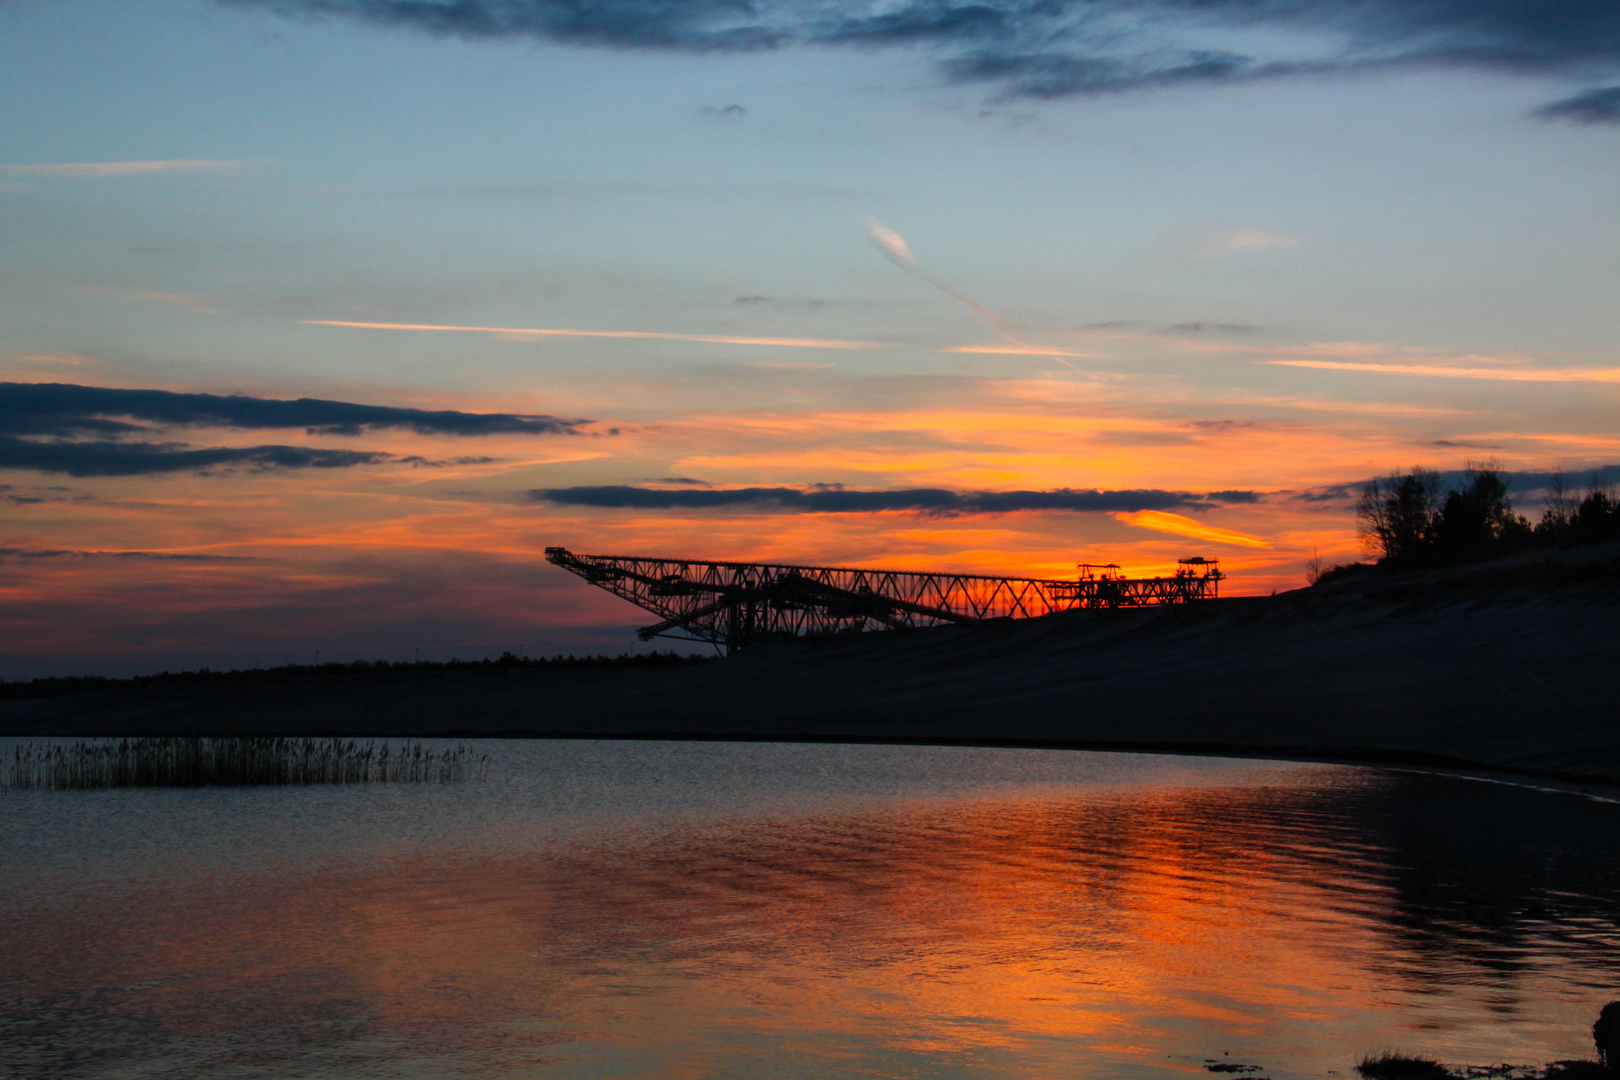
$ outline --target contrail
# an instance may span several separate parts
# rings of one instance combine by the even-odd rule
[[[1022,330],[1017,324],[989,309],[920,264],[900,235],[873,217],[867,216],[864,220],[871,239],[892,263],[919,278],[972,309],[989,329],[1017,347],[1013,352],[1019,354],[1048,355],[1073,368],[1063,357],[1078,354],[1029,344],[1017,335]],[[961,347],[945,350],[955,352],[982,351]],[[987,352],[1000,350],[983,349]]]

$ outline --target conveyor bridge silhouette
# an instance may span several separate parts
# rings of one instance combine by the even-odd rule
[[[1075,580],[1044,580],[967,574],[578,554],[558,546],[545,550],[546,560],[658,616],[660,621],[637,631],[642,641],[663,635],[708,643],[724,653],[767,640],[1027,618],[1078,609],[1108,609],[1191,603],[1216,598],[1222,577],[1216,559],[1184,558],[1172,577],[1126,578],[1117,565],[1081,565]]]

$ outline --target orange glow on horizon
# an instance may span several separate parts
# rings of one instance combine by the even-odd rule
[[[210,448],[279,443],[392,455],[379,465],[282,471],[243,467],[102,478],[8,471],[3,535],[0,550],[0,628],[16,656],[127,656],[146,648],[226,649],[252,658],[260,624],[303,639],[326,630],[364,655],[388,654],[442,612],[467,653],[499,652],[506,642],[634,624],[640,613],[544,566],[542,548],[744,561],[949,570],[1020,577],[1070,578],[1076,562],[1119,563],[1135,577],[1169,573],[1178,560],[1220,543],[1230,596],[1300,588],[1313,549],[1329,564],[1362,558],[1347,490],[1362,479],[1412,461],[1450,469],[1489,453],[1513,469],[1587,468],[1620,451],[1620,439],[1601,425],[1542,427],[1436,393],[1404,402],[1284,395],[1241,387],[1206,393],[1182,376],[1089,372],[917,377],[802,366],[747,357],[719,374],[527,379],[516,390],[343,389],[340,397],[474,411],[515,411],[596,418],[573,436],[445,436],[384,427],[346,434],[219,428],[154,428],[151,438]],[[856,490],[1258,492],[1258,501],[1223,503],[1210,526],[1202,513],[1023,511],[1002,514],[905,512],[798,513],[737,504],[704,509],[606,509],[537,502],[528,491],[576,486],[656,487],[673,481],[696,488],[844,486]],[[1417,351],[1337,345],[1249,351],[1240,358],[1317,363],[1439,360]],[[54,375],[104,369],[99,359],[43,349],[13,359]],[[266,387],[278,397],[336,395],[330,387]],[[725,397],[735,378],[764,379],[744,402]],[[1536,514],[1534,495],[1514,493],[1521,512]],[[162,559],[183,554],[220,556],[242,562]]]

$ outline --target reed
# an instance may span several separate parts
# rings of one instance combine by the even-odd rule
[[[0,766],[0,790],[73,790],[136,787],[181,787],[393,783],[451,783],[486,779],[489,758],[463,745],[437,751],[409,741],[398,746],[372,741],[268,737],[156,737],[17,745]]]
[[[1376,1054],[1362,1056],[1355,1067],[1355,1071],[1366,1080],[1455,1080],[1459,1074],[1453,1072],[1432,1058],[1385,1050]]]

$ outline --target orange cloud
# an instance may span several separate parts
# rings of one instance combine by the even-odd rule
[[[80,368],[107,366],[101,362],[78,354],[62,352],[58,353],[18,354],[12,357],[13,361],[31,365]]]
[[[1276,366],[1417,376],[1521,382],[1576,383],[1585,382],[1620,383],[1620,368],[1526,368],[1466,367],[1446,365],[1383,364],[1345,361],[1307,360],[1274,360],[1264,362]]]
[[[1239,532],[1209,526],[1189,517],[1169,512],[1150,510],[1133,512],[1116,512],[1113,516],[1120,521],[1139,527],[1172,534],[1219,543],[1258,549],[1269,549],[1273,546],[1262,539]]]
[[[1357,557],[1354,522],[1344,500],[1288,499],[1288,493],[1351,482],[1412,461],[1452,468],[1477,446],[1519,471],[1611,461],[1620,444],[1599,409],[1555,416],[1529,411],[1513,381],[1484,385],[1499,401],[1464,411],[1450,402],[1387,404],[1336,389],[1356,380],[1326,380],[1306,398],[1267,396],[1264,381],[1232,385],[1230,376],[1275,381],[1267,362],[1435,373],[1449,368],[1546,381],[1529,359],[1349,344],[1268,348],[1190,342],[1185,359],[1221,349],[1218,385],[1202,373],[1066,373],[1007,379],[863,372],[846,356],[835,371],[797,380],[767,408],[731,392],[737,368],[718,375],[659,367],[636,378],[561,371],[531,382],[492,379],[456,396],[438,388],[291,383],[173,389],[249,390],[279,396],[375,395],[421,407],[562,412],[600,421],[566,446],[501,435],[463,442],[398,430],[368,432],[360,446],[423,462],[383,469],[76,479],[5,474],[0,548],[215,553],[256,559],[252,562],[97,557],[31,561],[0,556],[0,632],[22,655],[159,656],[158,665],[234,648],[232,663],[277,651],[271,641],[355,642],[355,655],[408,655],[416,643],[471,655],[595,627],[592,648],[618,650],[635,610],[544,565],[543,547],[800,563],[960,569],[1013,576],[1072,577],[1075,562],[1119,562],[1135,575],[1164,574],[1203,544],[1220,544],[1233,596],[1299,586],[1313,545],[1331,562]],[[1273,491],[1280,496],[1218,511],[1226,530],[1171,512],[925,517],[897,514],[783,515],[746,507],[656,513],[542,505],[521,498],[531,488],[640,483],[674,475],[726,486],[941,487],[956,490],[1080,488]],[[8,357],[13,379],[92,381],[100,364],[47,340],[27,357]],[[711,340],[698,335],[531,329],[528,334]],[[230,447],[259,441],[255,433],[228,430],[180,435]],[[298,435],[314,447],[355,447],[353,435]],[[524,335],[498,327],[425,327],[427,331]],[[888,346],[809,339],[813,348]],[[721,341],[799,345],[800,339],[736,338]],[[334,324],[410,331],[412,324]]]

